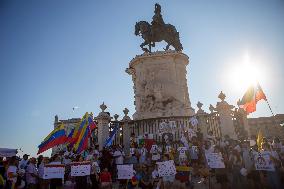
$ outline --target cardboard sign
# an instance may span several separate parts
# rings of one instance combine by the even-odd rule
[[[205,153],[206,159],[208,164],[210,168],[225,168],[225,165],[223,160],[222,155],[221,153]]]
[[[43,179],[48,179],[59,178],[63,179],[64,177],[65,170],[65,166],[62,164],[49,164],[44,167],[44,172]]]
[[[176,174],[176,168],[173,160],[168,160],[170,161],[157,162],[158,166],[158,173],[160,177],[167,176],[172,176]]]
[[[120,179],[132,179],[132,178],[134,175],[133,164],[127,164],[123,165],[117,165],[117,178]]]
[[[271,171],[275,171],[274,165],[270,157],[271,156],[270,152],[266,151],[262,152],[254,153],[254,158],[255,166],[256,170],[262,170]]]
[[[91,169],[91,167],[90,162],[75,162],[71,164],[71,176],[85,176],[90,175]]]

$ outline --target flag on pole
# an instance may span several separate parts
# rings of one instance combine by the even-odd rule
[[[38,147],[39,149],[37,154],[39,154],[53,147],[58,145],[63,144],[66,142],[67,138],[65,132],[64,124],[62,122],[61,125],[54,129],[44,140]]]
[[[263,99],[263,100],[267,100],[265,95],[260,85],[258,83],[254,86],[255,85],[250,86],[242,98],[238,103],[239,107],[244,109],[248,114],[253,112],[256,111],[256,106],[257,102]]]
[[[116,123],[114,128],[109,137],[106,141],[104,147],[108,147],[111,146],[112,143],[115,138],[117,132],[119,128],[119,125]]]
[[[77,153],[79,153],[88,148],[88,140],[91,136],[92,130],[96,128],[96,124],[95,124],[91,115],[91,114],[86,113],[84,117],[83,118],[77,133],[76,133],[74,145],[74,148]]]

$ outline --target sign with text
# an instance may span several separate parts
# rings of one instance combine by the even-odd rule
[[[225,168],[225,166],[223,158],[221,153],[205,153],[206,159],[209,167],[212,168]]]
[[[176,174],[176,168],[173,160],[169,160],[169,161],[158,162],[155,164],[158,164],[158,173],[160,177],[167,176],[172,176]]]
[[[174,134],[174,132],[175,132],[177,128],[176,127],[176,122],[174,121],[170,121],[166,122],[163,122],[159,124],[159,127],[158,132],[161,137],[164,133],[170,133]]]
[[[271,171],[275,171],[274,165],[270,157],[271,155],[271,153],[267,151],[263,151],[263,152],[254,153],[254,158],[255,166],[256,170],[262,170]]]
[[[71,176],[85,176],[90,175],[91,169],[91,167],[90,162],[75,162],[71,164]]]
[[[63,180],[65,171],[65,166],[62,164],[47,164],[49,165],[45,165],[44,170],[43,180],[44,179],[49,179],[58,178],[62,178]]]
[[[132,179],[132,178],[134,175],[133,164],[127,164],[123,165],[117,165],[117,178],[120,179]]]

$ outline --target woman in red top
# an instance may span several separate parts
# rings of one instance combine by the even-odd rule
[[[107,168],[104,168],[102,172],[101,171],[100,176],[101,188],[104,189],[111,189],[112,187],[112,178],[110,172],[109,173]]]

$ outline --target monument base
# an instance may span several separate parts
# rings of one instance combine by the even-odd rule
[[[194,115],[194,110],[191,106],[189,98],[186,75],[187,74],[186,67],[189,63],[188,56],[181,52],[173,51],[158,51],[153,53],[145,53],[135,57],[129,64],[129,68],[125,71],[131,75],[134,85],[135,100],[134,104],[136,108],[136,112],[134,113],[133,118],[135,120],[163,117],[184,116],[190,116]]]

